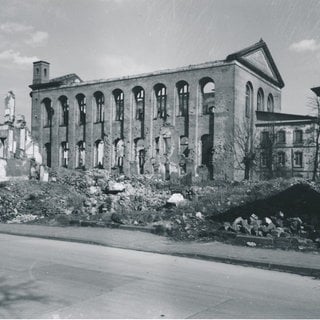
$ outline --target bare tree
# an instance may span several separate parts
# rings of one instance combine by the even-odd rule
[[[313,96],[309,97],[308,105],[312,112],[316,113],[315,126],[314,131],[315,129],[315,138],[316,136],[315,143],[315,151],[314,155],[313,166],[312,181],[316,181],[319,164],[319,149],[320,129],[320,101],[319,92],[318,88],[312,88],[314,89],[310,89],[315,93]]]
[[[255,165],[256,152],[255,151],[255,140],[254,134],[252,128],[251,122],[245,119],[238,123],[235,127],[235,131],[234,135],[236,152],[235,151],[236,156],[236,160],[240,168],[244,170],[244,180],[250,180],[250,174]]]

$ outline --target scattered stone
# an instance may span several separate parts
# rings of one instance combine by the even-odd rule
[[[247,242],[246,245],[250,247],[256,247],[256,243],[254,242]]]
[[[170,198],[167,200],[167,204],[177,206],[185,201],[185,200],[182,194],[180,193],[176,193],[172,194]]]

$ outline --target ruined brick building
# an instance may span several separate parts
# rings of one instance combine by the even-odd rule
[[[265,42],[261,41],[245,49],[227,56],[225,60],[211,62],[169,70],[111,79],[84,82],[75,74],[70,74],[50,80],[50,66],[48,62],[42,61],[34,62],[32,90],[32,136],[39,144],[45,164],[50,167],[87,168],[100,167],[112,172],[123,173],[127,175],[146,174],[159,174],[168,179],[174,176],[182,176],[189,173],[193,176],[203,174],[209,178],[234,180],[243,179],[244,173],[242,149],[246,152],[254,148],[256,143],[254,138],[258,127],[268,126],[268,115],[278,115],[285,118],[281,111],[281,90],[284,84],[276,65]],[[244,127],[246,139],[241,147],[237,138]],[[259,163],[256,172],[263,171]],[[284,119],[289,123],[291,119]]]
[[[30,166],[30,159],[33,159],[39,163],[42,159],[37,144],[33,142],[30,130],[27,128],[25,119],[23,115],[16,115],[15,94],[10,90],[4,100],[4,122],[0,124],[0,181],[5,180],[10,177],[29,176]]]

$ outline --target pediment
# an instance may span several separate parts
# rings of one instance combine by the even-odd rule
[[[275,63],[269,50],[265,42],[261,39],[259,42],[251,46],[227,56],[226,61],[236,60],[252,70],[269,81],[281,88],[284,87],[284,83]]]
[[[270,77],[275,78],[273,79],[277,80],[276,76],[262,48],[258,50],[250,53],[242,57],[242,59],[246,61]]]

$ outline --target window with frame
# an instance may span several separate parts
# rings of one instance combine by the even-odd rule
[[[272,94],[270,94],[268,95],[267,104],[267,111],[270,112],[274,112],[274,100]]]
[[[301,144],[303,141],[303,131],[301,130],[295,130],[294,133],[294,143],[297,144]]]
[[[184,117],[188,115],[189,105],[189,86],[187,82],[183,81],[182,81],[177,84],[178,98],[178,116],[182,116]]]
[[[78,103],[79,111],[79,123],[80,125],[84,125],[86,122],[86,97],[82,94],[78,94],[76,97]]]
[[[200,81],[201,90],[202,98],[202,113],[203,115],[212,114],[214,113],[215,105],[215,85],[214,81],[210,78],[205,78],[201,80]]]
[[[155,89],[156,104],[155,109],[154,118],[166,119],[167,115],[166,105],[167,99],[166,87],[164,85],[160,84],[156,86],[155,87],[154,91]]]
[[[277,132],[277,143],[280,144],[285,144],[286,142],[286,132],[283,130],[281,130]]]
[[[97,92],[93,94],[95,95],[94,96],[96,105],[96,122],[101,122],[105,119],[103,119],[104,99],[104,96],[102,92]]]
[[[118,89],[113,92],[115,103],[115,120],[118,121],[123,121],[124,119],[124,95],[123,91]]]
[[[294,159],[293,165],[294,163],[294,167],[302,167],[303,165],[303,153],[299,151],[300,152],[296,152],[294,153],[294,157],[293,161]]]
[[[264,151],[262,154],[261,152],[260,159],[260,163],[261,167],[267,167],[268,163],[268,158],[266,153]]]
[[[283,152],[278,152],[277,157],[277,162],[278,166],[282,166],[281,167],[285,166],[285,153]]]
[[[257,110],[260,111],[264,111],[264,94],[262,89],[260,87],[257,94]]]
[[[60,106],[61,106],[60,111],[60,125],[63,126],[68,126],[69,118],[69,104],[68,99],[66,96],[62,96],[59,98]]]
[[[250,113],[252,108],[253,95],[253,91],[251,83],[247,83],[246,86],[245,106],[245,115],[248,119],[250,117]]]
[[[79,141],[76,146],[76,168],[84,168],[85,166],[85,142],[83,141]]]
[[[136,120],[143,120],[144,118],[145,99],[145,93],[142,87],[137,87],[133,89],[135,101],[136,116]]]
[[[265,144],[269,143],[270,140],[269,133],[268,131],[265,131],[261,132],[261,144]]]

